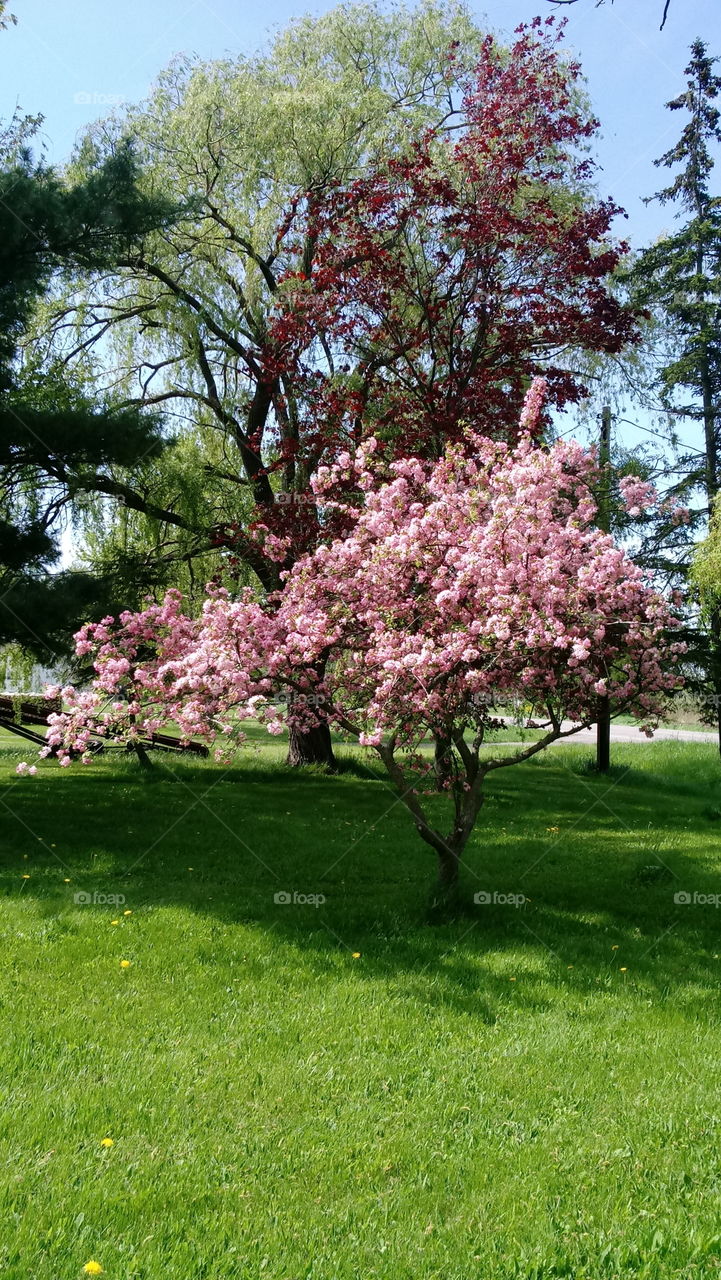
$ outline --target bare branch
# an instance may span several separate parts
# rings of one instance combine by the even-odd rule
[[[663,30],[666,22],[670,5],[670,0],[665,0],[661,24],[659,29]],[[549,0],[556,7],[577,3],[577,0]],[[606,0],[596,0],[596,8],[603,4]],[[615,0],[611,0],[612,5]]]

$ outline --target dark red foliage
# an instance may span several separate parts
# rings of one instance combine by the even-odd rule
[[[571,372],[577,350],[615,352],[636,338],[635,318],[610,295],[606,281],[628,246],[609,240],[610,222],[621,211],[613,202],[593,199],[588,182],[594,169],[585,149],[597,126],[579,100],[579,66],[559,53],[560,30],[539,20],[520,30],[510,52],[487,37],[478,67],[464,78],[462,99],[444,124],[409,142],[407,155],[376,166],[356,181],[299,203],[279,230],[279,240],[314,246],[311,258],[283,279],[264,357],[265,376],[294,386],[296,430],[280,442],[279,466],[291,459],[304,476],[368,433],[382,436],[391,452],[438,456],[449,438],[458,438],[464,426],[513,440],[526,388],[534,374],[548,378],[549,403],[559,408],[579,400],[586,390]],[[295,520],[292,559],[303,540],[318,535],[317,518],[277,506],[261,516],[263,525],[282,538]],[[459,69],[455,65],[448,84],[458,84]]]

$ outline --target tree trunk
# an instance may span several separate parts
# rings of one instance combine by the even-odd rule
[[[153,767],[150,757],[144,745],[139,740],[135,740],[129,745],[129,749],[134,752],[142,769],[146,771],[152,771]]]
[[[718,735],[719,754],[721,755],[721,608],[713,608],[710,619],[712,682],[715,698],[715,718]]]
[[[434,736],[434,771],[437,790],[442,791],[447,789],[447,784],[452,780],[452,741],[451,736],[437,732]]]
[[[452,847],[437,847],[439,877],[431,892],[428,909],[428,922],[440,924],[446,923],[456,916],[462,904],[459,885],[459,875],[460,857]]]
[[[286,764],[293,768],[308,764],[323,765],[328,771],[337,772],[337,765],[332,746],[330,730],[327,723],[322,723],[310,729],[302,731],[293,726],[289,726],[289,746]]]
[[[439,851],[439,887],[443,892],[455,887],[458,881],[460,859],[459,855],[454,849],[447,847]]]
[[[610,700],[606,697],[600,697],[598,705],[596,758],[596,770],[601,773],[608,773],[610,768],[610,732],[611,728],[610,707]]]
[[[719,461],[716,428],[716,412],[708,357],[706,352],[701,362],[701,377],[706,465],[706,489],[709,523],[713,517],[715,500],[719,492]],[[716,698],[716,717],[719,739],[719,751],[721,755],[721,703],[718,699],[721,695],[721,610],[714,608],[710,618],[712,682]]]

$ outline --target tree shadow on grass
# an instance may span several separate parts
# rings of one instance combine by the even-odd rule
[[[694,746],[695,756],[659,751],[648,757],[654,771],[621,762],[612,776],[586,774],[579,750],[496,774],[462,870],[463,910],[429,926],[428,895],[435,876],[434,856],[420,843],[398,798],[361,762],[352,760],[338,777],[286,772],[276,760],[258,758],[233,768],[175,760],[147,783],[131,761],[114,761],[64,775],[48,764],[35,780],[9,778],[1,798],[0,897],[31,896],[38,912],[73,928],[77,894],[121,894],[134,911],[175,906],[210,917],[223,929],[243,925],[300,954],[319,978],[343,957],[361,952],[362,973],[396,984],[400,996],[432,1008],[445,1006],[491,1024],[509,1001],[537,1011],[558,1003],[559,986],[573,1006],[585,991],[629,981],[658,1000],[672,996],[689,1017],[707,1009],[717,987],[721,936],[721,904],[719,796],[721,773],[714,755]],[[108,905],[98,900],[89,910],[107,913]]]

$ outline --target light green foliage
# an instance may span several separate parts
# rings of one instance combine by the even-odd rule
[[[702,599],[708,607],[721,605],[721,499],[716,499],[715,514],[712,520],[708,537],[697,549],[692,572],[692,578],[700,592]]]
[[[47,360],[62,351],[93,385],[111,385],[133,404],[158,405],[170,415],[169,430],[190,436],[205,457],[201,477],[210,509],[220,493],[233,501],[227,475],[238,477],[234,521],[245,528],[251,499],[261,520],[277,490],[305,492],[317,460],[312,444],[313,394],[285,368],[276,380],[262,376],[277,356],[268,344],[268,319],[283,292],[286,272],[309,274],[316,246],[309,208],[321,208],[334,189],[402,151],[427,125],[459,126],[462,88],[477,62],[483,33],[461,3],[431,0],[416,7],[345,4],[319,17],[296,19],[259,54],[209,62],[182,56],[165,71],[146,102],[90,129],[70,173],[80,177],[130,133],[142,162],[148,191],[186,198],[190,207],[174,227],[147,237],[140,252],[128,255],[121,271],[92,284],[78,277],[39,319],[35,340]],[[157,533],[168,554],[187,564],[189,544],[202,556],[213,539],[196,510],[183,506],[188,489],[180,487],[174,509],[190,537],[177,535],[177,524],[162,521]],[[135,482],[146,504],[165,509],[171,484],[164,472],[174,466],[170,453]],[[588,195],[584,184],[561,167],[552,184],[560,219]],[[113,544],[126,536],[126,515],[106,509],[104,529]],[[331,366],[331,353],[322,333],[308,356],[323,377]],[[406,247],[421,279],[428,268],[419,233],[412,231]],[[349,355],[350,370],[332,370],[338,383],[353,379],[369,354],[362,349]],[[274,567],[255,562],[246,545],[244,554],[266,588],[278,586]],[[97,526],[86,552],[102,555]],[[411,331],[417,319],[408,301],[405,319]],[[373,403],[367,406],[367,422],[373,422]]]
[[[316,20],[300,19],[283,32],[265,54],[216,62],[179,58],[161,77],[148,102],[113,124],[97,126],[81,148],[75,167],[79,172],[127,130],[136,138],[152,189],[180,193],[196,202],[196,216],[186,218],[173,232],[149,238],[142,258],[183,285],[205,315],[156,276],[140,268],[109,287],[127,309],[153,306],[150,328],[136,314],[114,329],[116,353],[131,390],[142,359],[171,361],[147,382],[145,398],[172,388],[191,422],[208,390],[199,368],[198,341],[208,342],[222,410],[242,420],[242,401],[249,391],[245,358],[232,347],[262,344],[274,287],[262,265],[271,261],[275,278],[284,270],[284,258],[274,259],[277,225],[310,188],[320,189],[360,172],[366,163],[402,148],[409,131],[439,119],[452,106],[444,73],[448,48],[453,38],[475,48],[481,36],[461,7],[429,4],[414,11],[399,7],[386,14],[373,5],[343,6]],[[223,335],[206,332],[208,312]],[[79,319],[87,330],[88,310]]]
[[[180,434],[173,447],[154,460],[144,459],[124,477],[143,492],[150,492],[162,510],[180,510],[188,527],[171,526],[160,516],[147,511],[135,510],[95,492],[77,496],[75,507],[76,522],[83,536],[80,563],[124,585],[126,606],[140,605],[148,590],[156,593],[171,585],[183,591],[191,613],[201,605],[207,582],[228,572],[227,557],[208,545],[207,536],[194,531],[230,524],[243,516],[250,501],[246,490],[235,478],[219,438],[206,423]],[[234,566],[228,585],[250,584],[251,573],[241,565]],[[214,466],[214,474],[209,484],[207,468]]]
[[[344,5],[316,19],[297,19],[260,54],[212,62],[180,57],[162,74],[147,103],[90,130],[69,173],[80,178],[131,133],[143,164],[147,190],[190,199],[191,208],[175,228],[147,237],[141,251],[129,256],[122,271],[93,284],[79,277],[39,317],[35,339],[44,360],[71,353],[88,382],[113,386],[133,403],[159,404],[172,414],[172,429],[194,434],[198,448],[205,449],[211,426],[219,438],[218,449],[207,451],[205,480],[210,504],[222,471],[244,475],[254,468],[253,396],[258,384],[257,363],[279,279],[292,262],[297,268],[299,248],[291,235],[281,247],[276,241],[277,228],[312,191],[316,197],[405,146],[409,136],[459,107],[447,60],[449,45],[457,40],[460,63],[474,64],[482,35],[462,5],[442,1],[418,6]],[[305,489],[308,477],[289,464],[273,482],[260,475],[253,481],[256,500],[267,501],[273,485]],[[261,422],[263,463],[272,463],[278,427],[271,414]],[[289,416],[294,412],[293,389],[284,387]],[[187,512],[187,527],[196,537],[203,532]],[[238,502],[235,516],[243,519],[244,503]],[[308,242],[299,251],[313,253]]]

